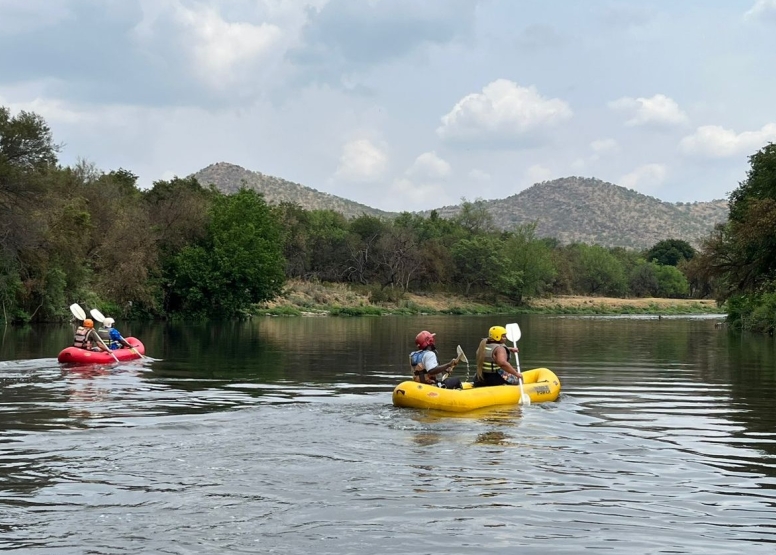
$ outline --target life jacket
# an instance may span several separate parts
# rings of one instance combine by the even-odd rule
[[[120,342],[113,340],[110,333],[111,329],[105,327],[101,327],[98,331],[99,336],[108,347],[109,349],[114,350],[118,349],[122,346]]]
[[[413,380],[422,383],[435,383],[435,381],[427,375],[427,371],[423,364],[423,360],[426,350],[421,350],[410,353],[410,362],[413,374]]]
[[[79,326],[76,331],[74,338],[73,346],[78,348],[90,350],[91,349],[92,343],[90,336],[90,332],[91,332],[93,328],[88,328],[83,326]]]
[[[504,344],[499,342],[495,342],[491,343],[487,342],[484,347],[483,370],[482,368],[483,373],[497,373],[500,367],[493,358],[493,352],[498,347],[502,347],[506,348]]]

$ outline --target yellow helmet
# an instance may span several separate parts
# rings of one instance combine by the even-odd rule
[[[489,329],[489,335],[488,333],[490,339],[496,341],[501,341],[504,336],[505,336],[507,332],[506,328],[499,326],[494,326]]]

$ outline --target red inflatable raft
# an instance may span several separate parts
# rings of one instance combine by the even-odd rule
[[[144,346],[141,341],[133,337],[127,337],[126,339],[129,344],[133,346],[133,349],[123,348],[111,351],[115,355],[116,359],[108,353],[103,351],[90,351],[76,347],[68,347],[61,351],[58,357],[59,363],[84,364],[110,364],[119,361],[126,361],[138,359],[145,353]]]

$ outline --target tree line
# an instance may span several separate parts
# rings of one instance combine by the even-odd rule
[[[561,245],[557,240],[536,237],[534,225],[522,225],[508,231],[497,231],[483,201],[465,202],[459,214],[451,219],[405,212],[391,220],[365,215],[349,219],[332,210],[306,210],[294,204],[269,205],[261,195],[247,188],[228,196],[191,178],[162,179],[143,191],[137,185],[137,176],[125,169],[102,171],[85,161],[68,168],[58,163],[59,149],[44,118],[29,112],[14,114],[0,106],[0,300],[5,321],[20,322],[62,320],[69,304],[76,301],[127,318],[181,317],[202,318],[234,317],[281,294],[287,279],[348,283],[369,292],[373,302],[398,300],[406,291],[428,290],[455,293],[519,305],[529,298],[547,294],[581,294],[586,295],[730,298],[732,280],[716,271],[719,254],[712,249],[726,244],[725,257],[738,253],[738,245],[728,246],[729,228],[719,227],[699,255],[683,240],[665,240],[645,252],[583,244]],[[754,203],[730,213],[749,219]],[[761,285],[763,281],[748,275],[742,284]]]

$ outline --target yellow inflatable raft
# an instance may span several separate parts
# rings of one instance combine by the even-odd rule
[[[471,383],[464,383],[464,390],[448,389],[406,380],[394,388],[392,399],[395,406],[455,412],[465,412],[488,406],[498,405],[519,404],[521,399],[520,386],[508,385],[473,388]],[[554,401],[559,397],[561,386],[557,374],[546,368],[539,368],[523,372],[524,390],[529,396],[532,403]]]

